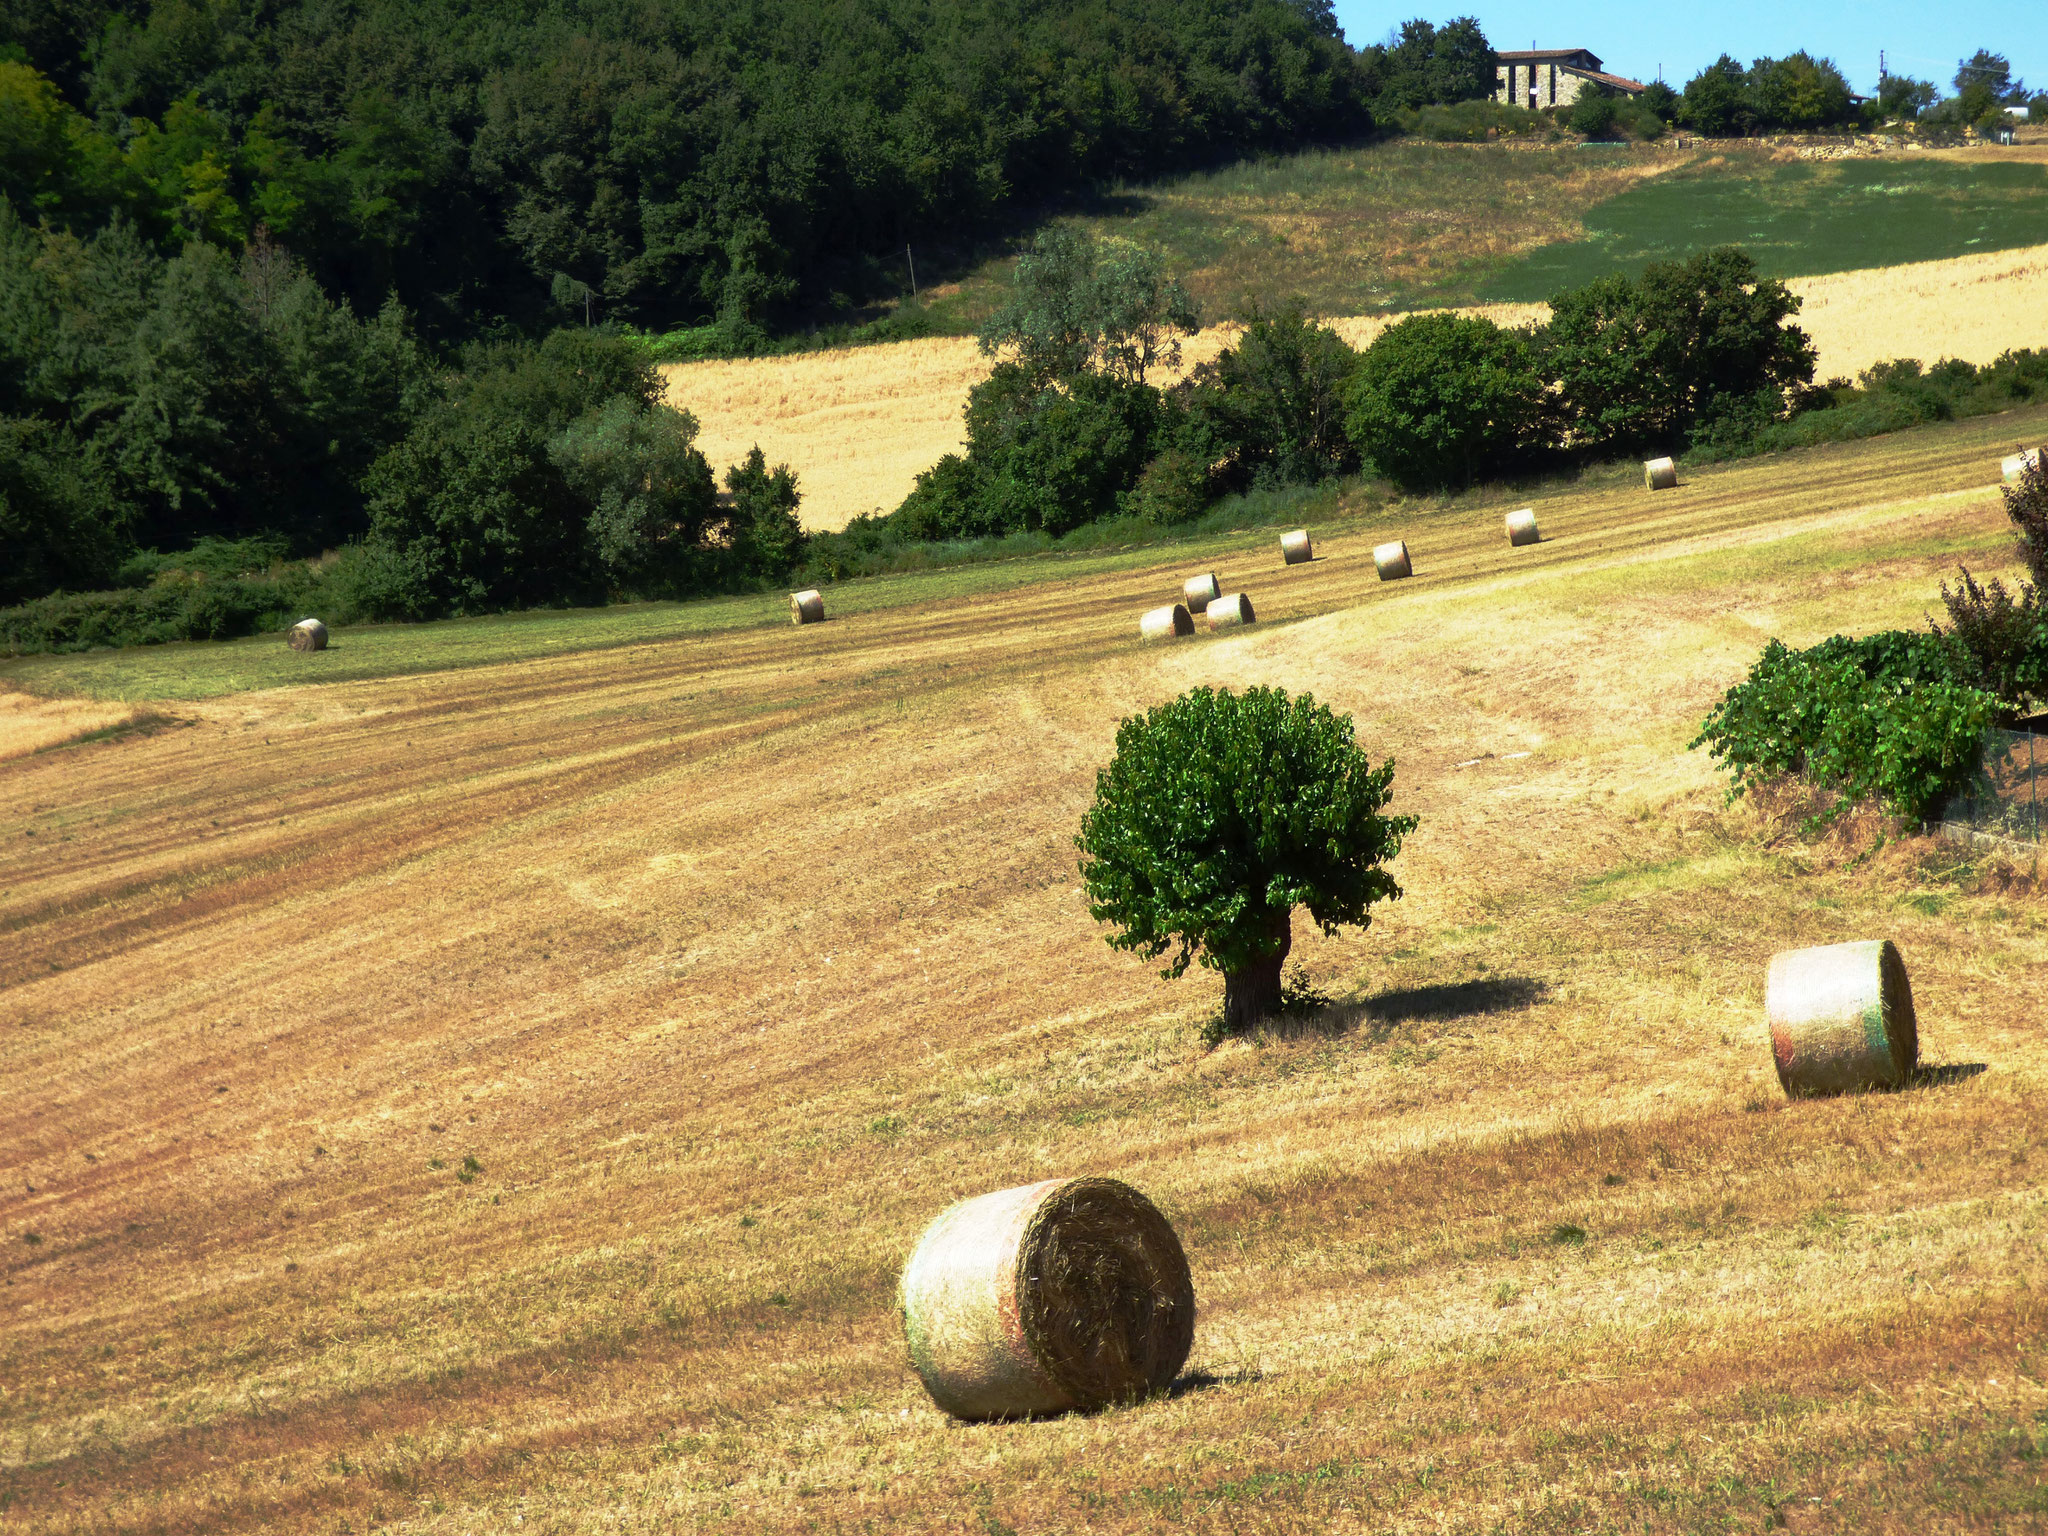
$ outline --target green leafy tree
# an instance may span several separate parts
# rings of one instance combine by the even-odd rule
[[[1254,485],[1308,484],[1356,469],[1359,458],[1346,430],[1344,388],[1357,368],[1359,354],[1333,331],[1308,319],[1300,300],[1269,312],[1252,303],[1240,316],[1244,328],[1238,340],[1214,360],[1197,367],[1176,393],[1187,415],[1184,446],[1205,456],[1207,464],[1224,463],[1223,482],[1235,490]]]
[[[1347,431],[1360,453],[1380,472],[1409,488],[1434,489],[1459,485],[1533,460],[1554,445],[1555,433],[1535,352],[1526,338],[1483,319],[1440,312],[1408,317],[1385,330],[1363,353],[1348,390]]]
[[[1960,62],[1953,83],[1958,95],[1978,86],[1989,91],[1994,102],[1999,105],[2022,105],[2028,100],[2024,81],[2013,75],[2009,59],[2004,55],[1985,49],[1977,49],[1969,59]]]
[[[1382,111],[1406,110],[1490,98],[1497,85],[1497,57],[1475,18],[1458,17],[1440,27],[1418,17],[1402,23],[1386,44],[1370,45],[1361,51],[1361,60]]]
[[[1814,58],[1803,50],[1779,59],[1757,59],[1750,73],[1750,91],[1758,122],[1767,127],[1809,130],[1852,122],[1855,115],[1847,82],[1832,61]]]
[[[800,499],[797,477],[787,464],[777,465],[771,471],[758,444],[741,464],[728,469],[725,479],[731,502],[729,545],[741,576],[780,579],[797,565],[805,545],[805,536],[798,518]]]
[[[1688,81],[1679,104],[1678,121],[1704,135],[1714,137],[1738,135],[1747,132],[1756,122],[1749,98],[1747,72],[1737,59],[1725,54]]]
[[[586,504],[591,553],[614,591],[642,597],[685,597],[704,581],[708,564],[707,537],[722,521],[712,469],[695,442],[699,424],[688,413],[648,404],[631,393],[621,393],[587,411],[548,442],[548,454],[570,490]]]
[[[1199,314],[1182,285],[1168,274],[1158,253],[1126,241],[1101,239],[1064,225],[1041,233],[1016,264],[1010,298],[985,322],[977,341],[984,355],[1008,355],[1035,387],[1064,383],[1087,373],[1100,373],[1126,384],[1142,384],[1150,367],[1178,365],[1181,336],[1199,328]]]
[[[1254,687],[1240,694],[1202,687],[1121,724],[1114,759],[1098,775],[1095,802],[1083,818],[1077,844],[1092,917],[1115,926],[1109,944],[1154,959],[1172,952],[1166,976],[1181,977],[1193,961],[1225,975],[1225,1028],[1245,1030],[1280,1007],[1282,967],[1292,945],[1292,912],[1300,905],[1326,934],[1343,925],[1369,927],[1373,903],[1400,898],[1401,889],[1385,868],[1416,824],[1414,817],[1383,814],[1391,795],[1393,761],[1375,767],[1355,741],[1352,722],[1305,694],[1292,698],[1280,688]]]
[[[88,590],[110,584],[129,545],[108,485],[70,433],[38,418],[0,418],[0,551],[0,605],[17,604],[57,590]]]
[[[1581,92],[1574,102],[1566,121],[1572,131],[1593,139],[1604,138],[1614,130],[1617,114],[1616,102],[1605,90],[1590,86]]]
[[[1614,451],[1682,447],[1696,431],[1727,413],[1750,411],[1761,396],[1769,419],[1783,414],[1787,392],[1811,380],[1817,353],[1805,333],[1785,322],[1800,308],[1800,299],[1776,279],[1760,278],[1747,254],[1727,246],[1680,263],[1652,263],[1638,280],[1618,274],[1554,296],[1546,338],[1547,366],[1558,382],[1575,444]]]
[[[1935,102],[1938,92],[1933,82],[1887,72],[1880,77],[1877,96],[1880,111],[1884,118],[1909,122],[1914,121]]]

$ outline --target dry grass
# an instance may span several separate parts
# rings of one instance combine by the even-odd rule
[[[93,734],[118,730],[135,719],[136,711],[129,703],[110,703],[78,698],[43,698],[15,692],[0,692],[0,760],[36,753]]]
[[[1260,606],[1255,630],[1147,649],[1130,622],[1187,571],[1087,559],[978,603],[883,603],[805,630],[774,624],[429,675],[245,694],[188,729],[0,767],[0,1272],[0,1525],[15,1531],[1137,1531],[2034,1530],[2048,1521],[2041,996],[2048,948],[2041,898],[1916,842],[1863,862],[1786,842],[1721,797],[1686,733],[1766,637],[1917,622],[1953,558],[2000,565],[1995,453],[2036,412],[1702,472],[1657,498],[1618,478],[1542,502],[1543,544],[1509,551],[1492,507],[1317,532],[1320,560],[1288,569],[1263,538],[1201,554]],[[1410,894],[1368,933],[1296,940],[1317,983],[1344,1000],[1319,1022],[1203,1053],[1215,978],[1169,984],[1103,945],[1075,887],[1071,835],[1121,716],[1200,681],[1284,683],[1354,712],[1369,750],[1398,758],[1397,805],[1424,818],[1397,867]],[[1160,1203],[1186,1239],[1202,1306],[1191,1373],[1167,1401],[1029,1425],[953,1426],[922,1399],[890,1313],[894,1271],[930,1216],[957,1195],[1068,1171],[1125,1177]],[[1787,1107],[1778,1095],[1761,1017],[1763,962],[1775,947],[1889,933],[1909,962],[1930,1058],[1990,1070],[1916,1092]],[[1397,534],[1415,551],[1415,579],[1381,588],[1368,550]]]
[[[971,340],[956,337],[778,358],[676,365],[665,370],[671,401],[695,412],[703,428],[700,443],[717,467],[738,461],[758,442],[771,461],[792,464],[802,481],[804,523],[813,529],[837,529],[861,513],[893,510],[928,465],[965,445],[961,414],[968,391],[988,370]],[[1792,279],[1791,286],[1807,300],[1799,320],[1820,347],[1818,377],[1851,376],[1882,359],[1959,357],[1982,364],[2015,347],[2048,346],[2048,246],[1901,267]],[[1365,346],[1399,315],[1340,317],[1329,322],[1355,346]],[[1234,339],[1235,328],[1216,325],[1192,339],[1185,350],[1187,367],[1213,357]],[[1546,318],[1546,305],[1499,304],[1465,309],[1513,326]]]

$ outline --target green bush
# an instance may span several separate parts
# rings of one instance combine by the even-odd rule
[[[1212,361],[1198,366],[1174,393],[1187,418],[1180,432],[1183,447],[1210,466],[1221,464],[1220,488],[1229,490],[1312,483],[1357,469],[1358,454],[1345,428],[1345,387],[1358,366],[1359,356],[1337,333],[1308,319],[1299,299],[1271,313],[1252,303],[1240,316],[1244,329],[1238,340]]]
[[[548,441],[547,453],[568,487],[588,509],[587,530],[591,553],[613,591],[644,597],[680,597],[705,584],[712,553],[705,548],[708,531],[722,518],[712,467],[695,445],[697,422],[687,413],[646,405],[634,395],[621,393],[583,414]]]
[[[196,640],[220,640],[280,629],[311,613],[346,617],[331,575],[305,562],[273,562],[276,543],[205,541],[184,556],[143,555],[130,559],[117,575],[131,585],[115,590],[54,594],[0,610],[0,655],[62,652]]]
[[[0,604],[19,603],[53,591],[89,589],[109,584],[129,544],[123,522],[98,463],[85,457],[82,446],[69,430],[37,418],[0,418],[0,584]]]
[[[1364,351],[1348,389],[1346,426],[1351,443],[1379,471],[1407,488],[1431,490],[1457,486],[1531,462],[1555,444],[1555,431],[1547,407],[1545,383],[1528,339],[1483,319],[1438,312],[1409,317],[1388,328]]]
[[[1382,815],[1392,792],[1393,762],[1374,767],[1354,739],[1353,723],[1305,694],[1292,699],[1281,689],[1256,687],[1240,695],[1202,687],[1121,724],[1112,763],[1098,774],[1096,797],[1076,837],[1092,916],[1115,927],[1106,942],[1152,959],[1174,952],[1165,975],[1179,977],[1194,960],[1225,975],[1225,1028],[1241,1031],[1278,1010],[1293,909],[1300,904],[1327,934],[1341,925],[1369,926],[1371,905],[1402,894],[1383,866],[1396,855],[1415,818]]]
[[[1691,747],[1705,747],[1731,774],[1730,799],[1761,783],[1795,775],[1840,796],[1830,810],[1814,819],[1816,825],[1840,816],[1857,803],[1877,803],[1909,826],[1920,826],[1965,785],[1979,763],[1985,731],[1997,714],[1998,700],[1957,677],[1953,652],[1938,636],[1888,632],[1858,640],[1837,636],[1806,651],[1793,651],[1773,639],[1743,682],[1731,689],[1704,722]]]
[[[1566,119],[1566,125],[1574,132],[1593,139],[1606,138],[1614,128],[1617,114],[1616,103],[1604,90],[1588,87],[1577,97]]]

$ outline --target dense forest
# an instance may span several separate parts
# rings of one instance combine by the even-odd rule
[[[428,336],[467,335],[483,320],[620,319],[655,326],[733,315],[751,318],[900,286],[903,245],[938,233],[952,239],[1013,209],[1109,177],[1145,177],[1222,155],[1368,131],[1370,79],[1322,0],[581,0],[553,6],[506,0],[456,7],[411,0],[3,0],[0,42],[18,61],[0,80],[1,189],[22,213],[79,229],[122,214],[167,253],[194,238],[236,248],[261,227],[332,293],[373,314],[393,292]]]

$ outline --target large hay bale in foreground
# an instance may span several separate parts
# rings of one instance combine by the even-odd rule
[[[1143,1195],[1117,1180],[1074,1177],[1007,1189],[955,1204],[930,1225],[915,1248],[900,1280],[899,1305],[911,1361],[935,1403],[965,1420],[1017,1417],[1134,1401],[1169,1384],[1185,1362],[1193,1340],[1195,1297],[1185,1255],[1169,1223]]]
[[[1150,610],[1141,615],[1140,626],[1141,637],[1147,640],[1188,636],[1196,631],[1191,613],[1186,605],[1175,603]]]
[[[1777,1072],[1787,1096],[1800,1097],[1903,1085],[1910,1077],[1918,1061],[1917,1023],[1907,974],[1898,950],[1889,940],[1853,942],[1777,953],[1769,963],[1766,1006]]]
[[[1208,604],[1221,595],[1220,579],[1213,572],[1187,578],[1183,586],[1184,600],[1191,613],[1199,613],[1205,610]]]
[[[792,624],[799,625],[823,622],[825,615],[822,593],[817,589],[808,589],[791,595]]]
[[[316,618],[309,617],[297,622],[288,632],[288,644],[294,651],[307,652],[326,650],[328,643],[328,631],[325,623]]]
[[[1252,624],[1256,618],[1251,601],[1245,593],[1235,593],[1221,596],[1209,604],[1205,612],[1210,629],[1215,630]]]
[[[1313,558],[1311,540],[1305,529],[1297,529],[1283,535],[1280,541],[1284,565],[1310,562]]]
[[[1670,456],[1644,462],[1646,487],[1654,491],[1673,488],[1679,484],[1675,462]]]
[[[2036,467],[2041,463],[2042,449],[2021,449],[2016,455],[2004,458],[2001,462],[2001,472],[2003,480],[2008,483],[2017,482],[2029,467]]]
[[[1372,553],[1379,580],[1384,581],[1403,579],[1412,575],[1412,563],[1405,541],[1395,541],[1377,546]]]
[[[1505,520],[1506,533],[1511,547],[1521,547],[1539,542],[1540,536],[1536,517],[1533,508],[1525,508],[1508,513]]]

